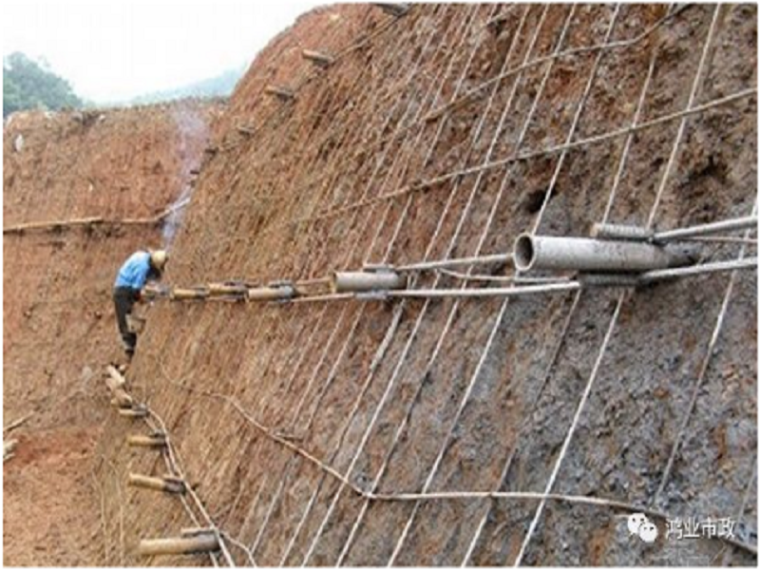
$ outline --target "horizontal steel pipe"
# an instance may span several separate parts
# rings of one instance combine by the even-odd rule
[[[748,216],[745,217],[711,223],[659,232],[655,233],[653,239],[659,242],[674,241],[680,239],[698,236],[703,236],[726,232],[736,231],[757,228],[758,220],[757,216]]]
[[[282,300],[289,299],[295,296],[296,292],[294,287],[289,285],[280,285],[275,287],[271,286],[253,288],[247,289],[247,298],[251,301],[263,301]]]
[[[215,533],[202,533],[196,535],[177,538],[155,539],[144,539],[140,541],[138,549],[139,554],[143,556],[204,553],[218,551],[220,548],[219,540]]]
[[[334,272],[332,275],[332,289],[334,293],[380,291],[385,290],[400,289],[406,287],[406,278],[393,271],[364,271],[362,272]]]
[[[589,272],[625,272],[632,273],[683,265],[693,261],[693,256],[686,250],[675,248],[668,249],[645,243],[626,241],[609,241],[584,238],[537,236],[522,233],[516,240],[514,250],[515,268],[522,272],[545,269],[554,270],[571,270]]]
[[[160,491],[173,494],[181,494],[186,492],[185,482],[180,479],[173,477],[156,477],[146,476],[134,473],[129,473],[127,482],[129,486],[142,488]]]

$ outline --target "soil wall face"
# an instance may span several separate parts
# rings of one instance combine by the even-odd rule
[[[184,472],[207,511],[189,508],[200,524],[214,523],[262,564],[511,564],[664,564],[757,563],[753,555],[715,540],[666,541],[664,520],[656,519],[660,536],[652,546],[629,534],[621,509],[556,500],[467,498],[415,501],[369,501],[270,435],[282,434],[367,493],[490,491],[531,492],[603,497],[660,510],[674,517],[733,518],[742,541],[756,528],[756,272],[699,276],[632,291],[605,289],[512,299],[268,304],[168,303],[154,305],[129,377],[135,393],[162,417]],[[755,208],[757,148],[756,62],[757,12],[750,5],[667,7],[663,5],[551,5],[483,6],[417,5],[397,21],[368,6],[355,39],[340,34],[308,35],[302,47],[346,54],[326,70],[312,69],[289,102],[262,95],[261,71],[256,62],[234,96],[219,151],[203,165],[191,207],[177,236],[167,282],[186,285],[225,280],[308,279],[368,262],[402,264],[420,260],[509,252],[519,232],[583,236],[600,220],[666,229],[748,215]],[[123,560],[135,564],[138,538],[171,535],[193,523],[179,500],[130,490],[105,502],[114,545],[119,519],[124,527]],[[154,454],[126,449],[122,437],[141,428],[114,418],[103,443],[120,477],[128,470],[157,475],[165,467]],[[736,259],[741,243],[702,243],[701,260]],[[448,274],[420,274],[415,287],[459,288],[463,282]],[[251,562],[244,549],[228,542],[237,563]],[[477,273],[511,274],[511,267],[477,267]],[[308,64],[292,67],[293,86]],[[155,559],[147,563],[187,563],[187,559]],[[235,128],[252,124],[252,135]]]
[[[107,363],[123,359],[110,291],[120,264],[137,248],[160,247],[165,242],[161,226],[108,224],[4,234],[3,409],[7,423],[34,411],[34,415],[17,436],[20,440],[16,457],[4,466],[4,562],[13,565],[91,565],[103,560],[100,508],[92,473],[104,464],[92,456],[103,420],[110,410],[101,375]],[[152,217],[173,202],[190,183],[192,170],[198,167],[209,136],[208,125],[221,108],[217,105],[190,102],[141,108],[48,114],[42,112],[13,114],[4,126],[4,229],[20,224],[95,217],[111,220]]]
[[[188,103],[129,109],[50,114],[28,113],[14,115],[4,128],[4,228],[19,224],[94,217],[112,220],[148,218],[164,211],[189,185],[208,139],[213,107],[198,103]],[[165,243],[160,224],[138,226],[109,224],[4,234],[4,407],[6,414],[45,404],[53,404],[79,387],[86,395],[93,372],[101,373],[102,365],[120,356],[111,297],[112,284],[119,267],[132,251],[142,247],[160,247]]]

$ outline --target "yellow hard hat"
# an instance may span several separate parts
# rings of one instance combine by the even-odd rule
[[[159,270],[163,269],[168,259],[168,253],[164,250],[151,250],[150,253],[151,264]]]

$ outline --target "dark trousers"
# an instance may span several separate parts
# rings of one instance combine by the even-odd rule
[[[113,291],[113,296],[119,332],[121,336],[127,355],[131,356],[134,352],[137,340],[137,335],[129,330],[126,316],[131,314],[134,305],[139,298],[139,290],[126,287],[116,287]]]

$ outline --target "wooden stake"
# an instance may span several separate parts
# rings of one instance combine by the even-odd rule
[[[106,368],[109,377],[106,381],[110,389],[114,390],[113,389],[117,387],[124,387],[126,383],[126,379],[114,366],[109,364]]]
[[[179,554],[190,554],[216,551],[220,549],[219,540],[215,533],[211,532],[206,532],[194,536],[174,538],[158,539],[144,539],[140,541],[138,550],[140,555],[145,556]]]
[[[105,381],[107,386],[111,392],[112,396],[111,402],[114,407],[123,408],[131,408],[133,404],[133,398],[128,394],[124,388],[126,384],[126,380],[122,374],[112,365],[108,365],[106,368],[107,374]]]
[[[133,403],[132,408],[122,408],[118,410],[119,415],[124,417],[137,418],[142,418],[148,416],[148,409],[143,405]]]
[[[157,433],[149,436],[139,435],[131,435],[127,436],[127,444],[132,447],[139,447],[162,448],[166,446],[166,438],[165,434]]]
[[[132,397],[122,389],[118,388],[113,392],[113,396],[111,400],[111,405],[116,408],[121,409],[127,409],[132,408],[134,403]]]
[[[284,100],[293,100],[295,97],[295,93],[290,89],[284,87],[272,86],[268,86],[264,89],[267,94],[274,95]]]
[[[4,461],[5,461],[13,457],[15,454],[13,453],[18,444],[18,440],[12,439],[14,440],[3,441],[4,453]]]
[[[334,63],[334,58],[328,55],[315,51],[304,49],[302,52],[302,57],[307,60],[311,61],[313,63],[322,67],[328,67]]]
[[[129,473],[128,478],[128,485],[130,486],[156,490],[174,494],[183,494],[187,491],[184,481],[175,477],[151,477],[133,473]]]

